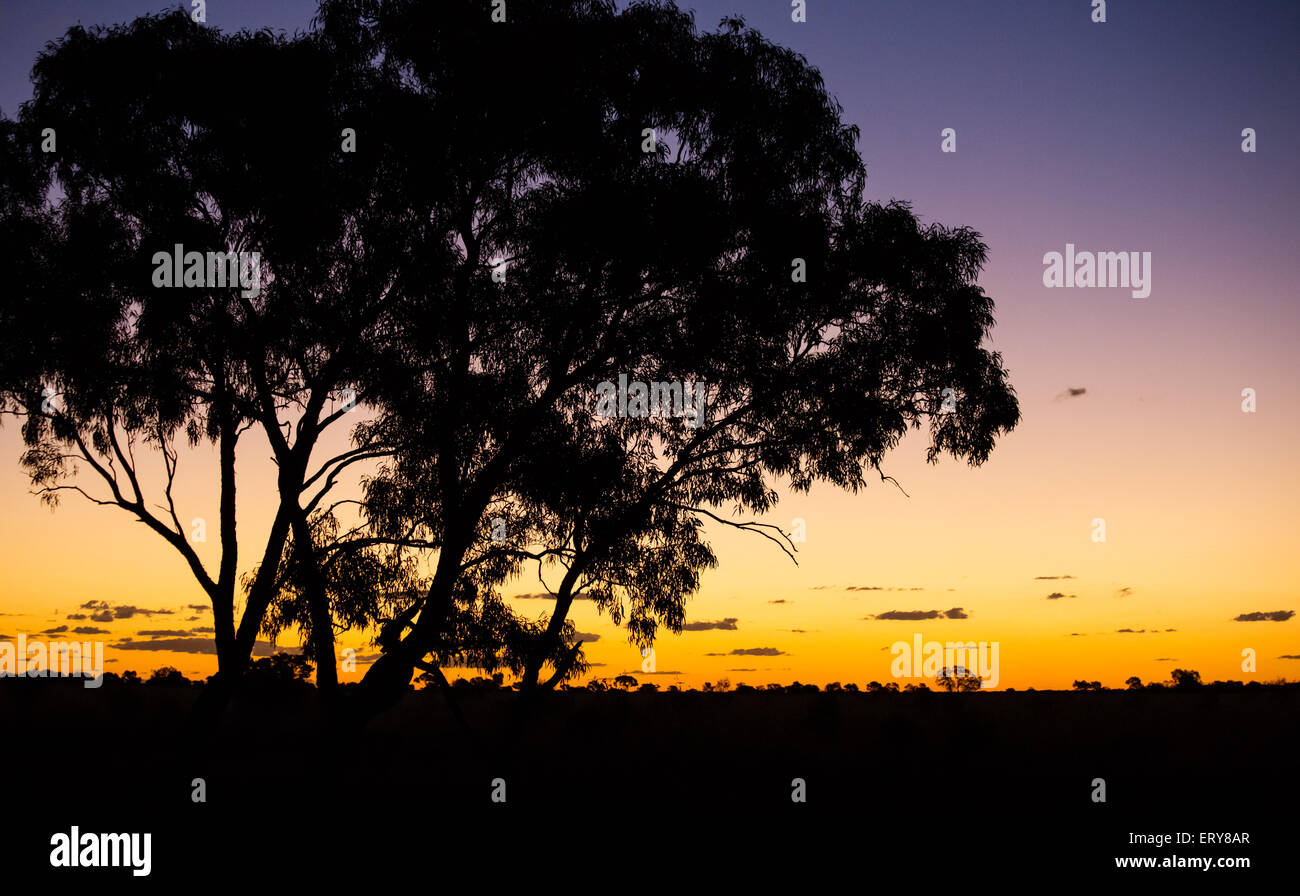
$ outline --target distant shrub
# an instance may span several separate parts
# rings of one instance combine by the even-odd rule
[[[191,683],[178,669],[168,666],[164,666],[153,671],[147,682],[149,686],[188,688]]]
[[[245,675],[245,684],[252,688],[260,688],[290,685],[299,682],[306,682],[313,669],[311,662],[304,656],[282,652],[278,652],[272,656],[259,658],[252,661]]]
[[[952,692],[973,692],[981,689],[983,682],[979,676],[972,674],[963,668],[959,667],[952,669],[945,667],[936,679],[936,684],[945,691]]]

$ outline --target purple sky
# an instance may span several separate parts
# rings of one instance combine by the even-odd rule
[[[980,229],[994,250],[985,283],[991,293],[1008,301],[1039,283],[1042,254],[1072,241],[1081,248],[1147,250],[1155,253],[1155,290],[1145,306],[1124,312],[1148,323],[1171,312],[1205,314],[1209,320],[1243,304],[1274,315],[1284,308],[1269,272],[1284,271],[1292,253],[1300,135],[1296,106],[1300,86],[1300,2],[1245,0],[1238,3],[1129,0],[1110,2],[1106,24],[1092,24],[1090,0],[959,2],[868,2],[864,0],[809,0],[807,23],[793,23],[785,0],[711,0],[691,3],[700,25],[711,29],[724,14],[739,12],[769,37],[803,52],[821,71],[851,120],[860,125],[872,196],[908,198],[924,218]],[[11,115],[31,91],[26,76],[37,50],[73,23],[119,22],[168,4],[121,0],[55,0],[15,4],[0,2],[0,109]],[[306,28],[315,7],[311,0],[210,0],[206,14],[213,27]],[[1033,309],[1008,309],[1005,325],[1043,326]],[[1239,148],[1242,127],[1257,129],[1260,151],[1247,156]],[[939,153],[939,131],[956,128],[958,153]],[[1286,301],[1286,321],[1294,325],[1293,303]],[[1200,286],[1195,295],[1182,296],[1184,286]],[[1119,321],[1095,322],[1115,330]]]

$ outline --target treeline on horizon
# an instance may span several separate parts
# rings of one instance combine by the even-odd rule
[[[979,679],[972,676],[937,676],[934,689],[925,683],[869,682],[861,687],[855,683],[830,682],[823,687],[810,683],[750,685],[740,682],[733,685],[727,677],[705,682],[700,688],[683,688],[676,684],[663,688],[652,682],[640,682],[635,675],[624,674],[609,678],[592,677],[585,684],[560,686],[559,690],[570,692],[604,693],[608,692],[675,693],[690,691],[701,693],[772,693],[881,694],[888,693],[977,692]],[[1107,688],[1099,681],[1075,680],[1072,691],[1129,691],[1260,688],[1300,686],[1300,682],[1281,677],[1268,681],[1215,680],[1205,683],[1197,670],[1174,669],[1168,680],[1144,683],[1137,675],[1126,679],[1124,688]],[[282,652],[252,661],[243,689],[252,692],[290,688],[315,689],[310,678],[313,668],[309,659],[301,655]],[[208,680],[190,679],[172,665],[155,668],[146,679],[133,670],[103,673],[104,684],[110,686],[147,686],[173,688],[202,688]],[[478,676],[451,680],[448,684],[453,691],[519,691],[519,682],[506,683],[503,674],[498,672],[489,678]],[[440,684],[434,675],[424,672],[409,686],[409,690],[432,689]],[[1021,692],[1065,692],[1029,687]],[[48,679],[80,684],[80,679]],[[1002,693],[1016,693],[1017,688],[1001,688]],[[357,687],[351,683],[342,683],[341,688]]]

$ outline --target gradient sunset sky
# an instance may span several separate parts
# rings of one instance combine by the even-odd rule
[[[1000,687],[1064,688],[1080,677],[1119,687],[1129,675],[1160,681],[1175,667],[1198,669],[1205,680],[1300,678],[1300,621],[1236,621],[1239,617],[1299,610],[1300,478],[1296,470],[1300,306],[1293,269],[1299,262],[1300,3],[1111,1],[1104,25],[1091,22],[1091,0],[916,2],[809,0],[807,23],[792,23],[786,0],[688,2],[704,30],[736,12],[774,41],[804,52],[860,131],[871,199],[909,199],[922,219],[978,229],[991,249],[981,284],[998,304],[992,348],[1002,353],[1021,401],[1023,421],[982,468],[924,463],[924,438],[908,439],[884,464],[910,496],[883,483],[854,496],[826,488],[785,498],[767,522],[807,521],[797,567],[767,540],[712,527],[719,563],[687,610],[691,631],[659,638],[654,676],[640,676],[640,653],[587,603],[571,612],[599,677],[628,672],[661,684],[891,681],[889,644],[913,638],[999,642]],[[196,677],[216,670],[213,656],[152,649],[149,644],[211,625],[211,614],[185,608],[207,602],[179,555],[123,512],[68,498],[54,513],[40,505],[19,467],[18,429],[9,420],[0,435],[0,637],[75,626],[104,630],[111,671],[173,665]],[[39,4],[0,2],[0,109],[12,117],[31,91],[27,73],[39,49],[73,24],[118,23],[168,6],[148,2],[47,0]],[[1080,250],[1151,252],[1151,295],[1135,300],[1127,289],[1050,289],[1043,286],[1043,256],[1071,243]],[[244,561],[260,552],[252,537],[271,515],[274,475],[266,445],[246,436],[240,481]],[[209,0],[209,27],[303,29],[315,3]],[[217,517],[209,451],[182,456],[181,518]],[[114,621],[68,620],[91,601],[109,603]],[[914,621],[873,618],[888,611],[939,611],[939,618]],[[1242,153],[1242,129],[1256,129],[1258,152]],[[349,634],[339,644],[372,655],[364,637]],[[957,152],[940,152],[944,128],[956,129]],[[540,592],[531,573],[506,593]],[[1246,647],[1257,651],[1257,672],[1241,671]],[[1107,541],[1093,541],[1093,519],[1105,519]],[[1247,387],[1257,393],[1257,412],[1242,412]],[[531,616],[545,611],[542,600],[518,601]],[[203,554],[216,566],[213,526]]]

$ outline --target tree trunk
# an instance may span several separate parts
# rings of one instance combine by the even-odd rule
[[[192,708],[188,726],[190,735],[197,744],[201,745],[209,742],[219,725],[222,717],[229,704],[238,684],[238,678],[234,673],[220,670],[204,685]]]
[[[306,575],[313,651],[316,662],[316,685],[324,702],[331,703],[338,697],[338,683],[334,633],[327,589],[320,568],[308,521],[300,509],[295,515],[293,526],[295,546]]]

